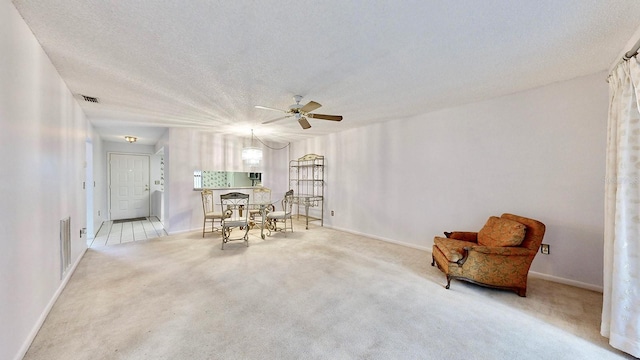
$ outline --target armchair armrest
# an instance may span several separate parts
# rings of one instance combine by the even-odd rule
[[[448,238],[465,241],[473,242],[477,242],[477,232],[459,231],[454,231],[452,232],[444,232],[445,236]]]

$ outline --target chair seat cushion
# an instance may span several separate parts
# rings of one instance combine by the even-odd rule
[[[287,218],[291,215],[283,211],[272,211],[267,214],[267,218],[272,219],[282,219]]]
[[[228,227],[242,227],[247,226],[247,221],[243,219],[244,220],[224,220],[223,222],[223,226]]]
[[[439,249],[449,262],[456,262],[462,258],[464,254],[464,247],[468,247],[477,246],[478,244],[474,242],[438,237],[434,237],[434,245]]]
[[[518,246],[522,243],[525,235],[526,226],[513,220],[492,216],[487,221],[483,228],[478,233],[478,245],[493,247]]]
[[[205,218],[210,219],[222,219],[223,216],[222,213],[214,212],[209,212],[205,213]]]

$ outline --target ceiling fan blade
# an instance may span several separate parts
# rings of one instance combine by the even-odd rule
[[[261,123],[263,124],[267,124],[271,123],[288,118],[292,116],[293,115],[289,115],[281,117],[274,119],[269,120],[267,121]]]
[[[269,107],[257,105],[253,106],[258,109],[272,110],[273,111],[285,112],[285,113],[289,111],[285,110]]]
[[[310,102],[303,106],[300,110],[301,112],[305,113],[313,111],[316,109],[317,109],[322,106],[322,105],[314,101],[310,101]]]
[[[308,121],[305,117],[301,117],[298,121],[301,126],[303,129],[307,129],[311,128],[311,126]]]
[[[335,121],[340,121],[344,118],[342,116],[338,115],[334,115],[316,114],[307,114],[308,117],[316,119],[328,120]]]

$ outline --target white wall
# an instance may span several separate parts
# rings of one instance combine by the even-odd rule
[[[162,154],[164,161],[164,184],[162,196],[162,202],[160,212],[160,219],[162,222],[164,227],[168,232],[169,228],[168,216],[169,202],[170,187],[169,189],[170,181],[170,161],[169,157],[170,151],[170,132],[171,131],[167,130],[156,144],[155,147],[155,153]]]
[[[489,216],[509,212],[537,219],[548,225],[544,242],[550,244],[551,255],[537,255],[531,270],[569,283],[597,289],[602,287],[603,200],[608,92],[605,73],[600,73],[499,98],[435,112],[409,120],[387,122],[293,144],[291,158],[297,158],[307,153],[326,155],[325,225],[426,249],[431,249],[433,237],[449,230],[478,231]],[[335,209],[335,217],[328,216]]]
[[[88,124],[82,111],[26,24],[9,0],[0,0],[0,107],[0,150],[0,168],[3,173],[0,183],[1,202],[0,211],[0,359],[17,359],[22,357],[64,283],[60,276],[59,220],[71,216],[71,236],[72,240],[71,263],[75,264],[86,249],[86,240],[79,235],[86,222],[85,199],[82,183],[85,176],[85,146]]]
[[[280,150],[273,150],[263,147],[263,161],[259,168],[250,169],[243,164],[241,157],[242,146],[250,146],[250,138],[239,138],[234,136],[217,134],[189,129],[175,128],[169,130],[168,146],[163,139],[163,145],[165,152],[165,170],[169,169],[165,176],[165,188],[166,216],[164,225],[169,233],[175,233],[202,229],[203,216],[200,192],[193,190],[193,170],[205,170],[247,172],[263,172],[262,182],[264,187],[272,189],[273,198],[277,199],[279,194],[286,192],[288,179],[288,149]],[[270,144],[270,146],[282,147],[282,144]]]
[[[98,140],[93,142],[93,163],[95,187],[94,188],[94,206],[93,210],[94,222],[94,231],[97,233],[103,221],[107,219],[108,212],[107,211],[107,200],[106,196],[107,192],[106,171],[106,158],[103,156],[104,152],[104,142],[97,135],[93,138]]]
[[[105,162],[106,160],[103,155],[104,151],[103,149],[104,143],[91,124],[88,124],[87,134],[87,138],[91,139],[93,150],[92,169],[93,167],[93,178],[94,184],[87,183],[87,189],[91,189],[93,184],[93,207],[91,211],[93,212],[93,236],[98,232],[102,223],[106,218],[107,212],[106,193],[107,189],[105,168],[106,168]]]

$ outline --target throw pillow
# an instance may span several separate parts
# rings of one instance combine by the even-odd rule
[[[523,242],[526,229],[525,225],[512,220],[491,216],[488,220],[483,228],[478,233],[478,245],[495,247],[518,246]]]

